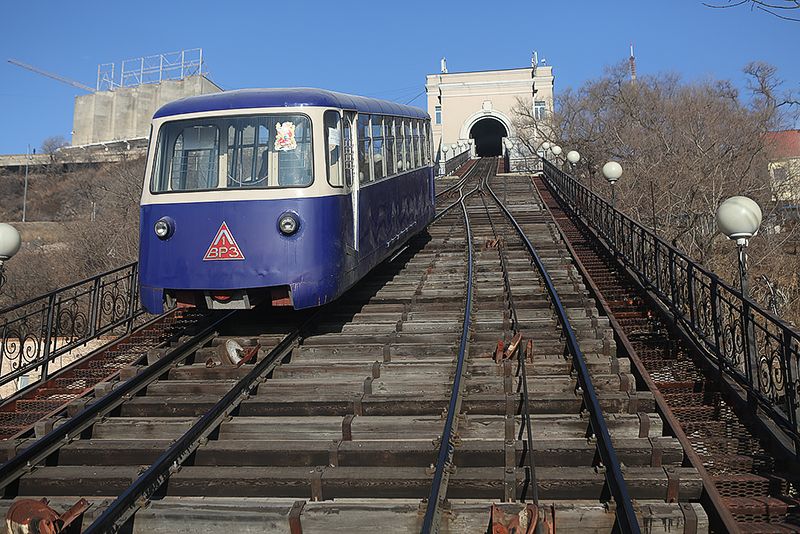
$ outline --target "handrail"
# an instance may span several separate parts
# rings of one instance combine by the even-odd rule
[[[115,330],[122,329],[120,336],[130,332],[135,320],[145,312],[139,303],[138,262],[133,262],[123,266],[0,310],[0,367],[5,371],[0,376],[0,386],[7,384],[25,374],[40,371],[39,381],[44,383],[49,377],[49,364],[56,358],[90,341]]]
[[[544,175],[553,192],[597,232],[619,261],[636,273],[642,283],[669,309],[677,323],[689,333],[698,347],[705,352],[722,373],[743,388],[753,409],[758,405],[793,442],[795,455],[800,457],[800,427],[798,423],[798,389],[800,385],[800,334],[793,327],[762,308],[750,298],[744,298],[742,293],[637,222],[614,208],[610,204],[548,161],[544,161]]]
[[[582,391],[583,402],[588,411],[592,430],[596,439],[599,456],[606,469],[605,478],[609,490],[616,504],[617,527],[620,533],[639,533],[640,529],[616,452],[584,357],[566,311],[553,282],[543,262],[522,228],[507,208],[499,199],[491,187],[487,183],[487,189],[498,205],[502,209],[524,243],[543,281],[559,320],[565,340],[565,351],[571,356],[574,367],[577,372],[578,384]]]
[[[468,160],[471,153],[471,149],[467,147],[463,152],[456,154],[451,159],[441,159],[439,165],[440,175],[448,175],[466,161]]]

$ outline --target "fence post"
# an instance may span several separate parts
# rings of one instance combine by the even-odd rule
[[[100,321],[99,315],[100,311],[101,300],[100,296],[101,292],[101,275],[95,278],[93,285],[90,314],[90,337],[94,336],[97,330],[97,326]]]
[[[129,286],[129,296],[128,311],[126,325],[126,334],[131,331],[135,315],[135,312],[138,307],[137,304],[138,270],[138,262],[132,266],[130,273],[128,274]]]
[[[46,382],[48,374],[49,362],[51,351],[51,345],[54,339],[57,343],[57,332],[55,332],[57,325],[55,310],[57,293],[49,294],[46,321],[46,331],[44,347],[42,354],[43,360],[41,370],[40,383]]]
[[[712,278],[710,286],[712,315],[712,319],[714,331],[714,352],[717,358],[717,362],[719,371],[719,379],[721,381],[725,364],[723,360],[725,359],[721,344],[722,340],[721,323],[721,319],[719,313],[719,298],[718,283],[716,278]]]
[[[693,331],[697,331],[696,322],[695,298],[694,283],[694,264],[691,262],[687,262],[687,279],[686,281],[688,285],[687,290],[687,295],[689,302],[690,324]]]
[[[753,394],[753,390],[760,391],[760,381],[758,380],[757,353],[755,342],[754,319],[750,311],[750,306],[746,298],[742,297],[741,301],[742,305],[741,310],[741,316],[742,322],[746,373],[747,378],[751,387],[747,393],[748,403],[752,409],[756,409],[757,401]]]
[[[781,342],[782,346],[781,361],[781,367],[783,371],[785,390],[787,411],[787,415],[793,430],[793,440],[796,458],[800,459],[800,434],[798,436],[797,403],[793,369],[792,370],[793,359],[792,348],[793,336],[790,329],[784,327],[782,330]]]

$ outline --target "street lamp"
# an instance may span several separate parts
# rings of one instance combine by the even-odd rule
[[[724,201],[717,210],[716,217],[717,226],[729,239],[735,240],[738,251],[738,262],[740,281],[740,287],[743,298],[742,303],[742,319],[744,323],[745,349],[745,361],[751,377],[755,377],[757,372],[757,354],[753,322],[747,300],[749,296],[749,285],[747,275],[747,253],[748,239],[756,235],[762,220],[762,211],[756,202],[746,196],[734,196]]]
[[[5,261],[11,259],[19,250],[21,246],[21,239],[18,231],[11,225],[4,223],[0,223],[0,288],[1,290],[5,282],[4,265]]]
[[[567,159],[573,172],[577,163],[580,161],[580,153],[574,150],[572,150],[567,153]]]
[[[763,217],[762,212],[758,204],[750,198],[743,196],[734,196],[724,201],[719,207],[716,214],[717,227],[731,240],[735,240],[738,250],[740,286],[744,298],[749,298],[749,286],[747,278],[747,252],[748,240],[757,233]]]
[[[550,147],[552,152],[555,156],[559,156],[562,152],[562,148],[561,147],[557,145],[554,145]]]
[[[615,208],[616,199],[615,190],[615,182],[621,177],[623,170],[621,165],[615,161],[609,161],[603,166],[602,171],[604,176],[610,184],[612,196],[612,208]]]

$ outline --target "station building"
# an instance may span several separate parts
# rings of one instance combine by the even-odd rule
[[[432,119],[433,146],[438,150],[440,159],[448,160],[465,148],[470,150],[472,156],[495,156],[508,155],[512,170],[523,167],[530,155],[518,141],[513,110],[518,106],[528,106],[536,118],[543,119],[553,112],[554,80],[552,66],[541,65],[534,54],[530,67],[469,72],[449,72],[443,58],[440,73],[427,75],[426,84],[428,111]]]

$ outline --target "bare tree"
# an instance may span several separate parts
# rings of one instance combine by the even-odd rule
[[[733,8],[743,6],[747,6],[754,10],[759,10],[784,20],[800,22],[800,16],[793,16],[791,13],[795,10],[800,10],[800,0],[773,0],[769,1],[759,0],[727,0],[724,2],[711,3],[703,2],[706,7],[721,9]]]
[[[42,142],[41,149],[41,153],[50,155],[53,161],[58,150],[70,144],[63,136],[57,135],[59,136],[52,136],[47,138]]]
[[[539,134],[539,139],[528,138],[527,143],[534,144],[546,139],[580,151],[582,158],[575,174],[597,193],[609,196],[609,185],[597,175],[599,168],[610,159],[619,160],[626,172],[617,184],[618,204],[633,218],[654,229],[659,235],[731,280],[735,279],[735,259],[728,244],[715,227],[714,214],[721,201],[732,195],[745,194],[755,199],[766,211],[761,236],[753,240],[753,260],[751,264],[755,275],[766,274],[773,288],[777,285],[797,308],[796,318],[800,319],[800,285],[783,266],[797,264],[797,256],[786,253],[797,237],[796,214],[787,213],[787,206],[777,202],[769,174],[766,150],[766,132],[784,125],[795,98],[785,90],[773,67],[763,63],[751,63],[746,68],[751,94],[743,100],[731,83],[724,81],[683,82],[678,76],[670,74],[640,77],[631,83],[624,64],[609,68],[603,76],[576,89],[564,91],[557,99],[557,112],[547,122],[533,117],[531,102],[521,100],[516,107],[516,122],[521,135]]]

